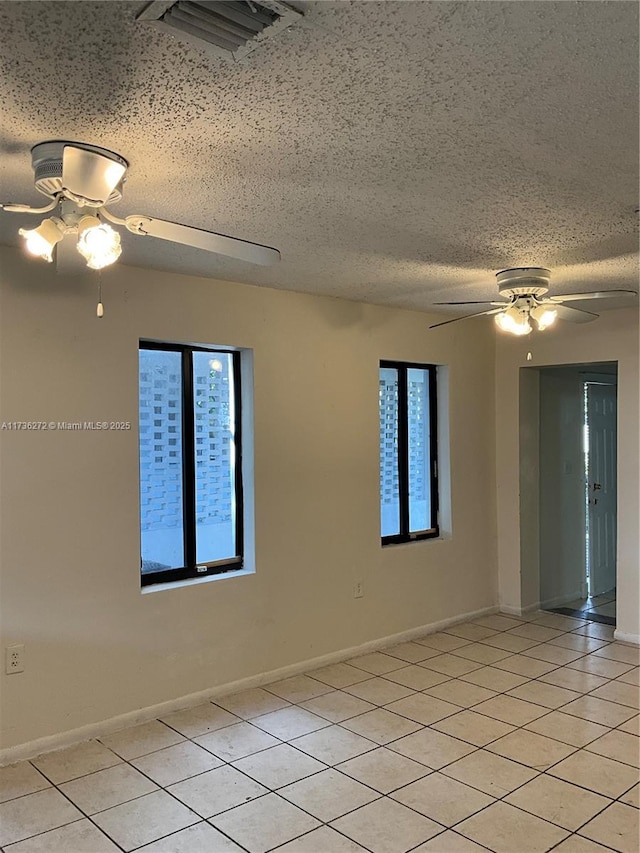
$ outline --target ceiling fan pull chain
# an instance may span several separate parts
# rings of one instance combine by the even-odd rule
[[[102,301],[102,287],[101,274],[98,270],[98,302],[96,312],[96,316],[101,319],[104,315],[104,307]]]

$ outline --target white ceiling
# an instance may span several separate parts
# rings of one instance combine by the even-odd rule
[[[638,5],[628,2],[299,2],[304,22],[263,45],[238,64],[215,58],[133,19],[144,2],[46,2],[0,2],[0,198],[43,203],[32,184],[29,147],[42,140],[60,138],[88,142],[116,150],[131,162],[125,197],[114,213],[145,213],[279,247],[283,263],[268,270],[156,240],[125,235],[123,260],[134,265],[422,309],[437,300],[495,298],[495,272],[506,267],[533,265],[551,267],[553,293],[638,286]],[[15,244],[17,228],[34,220],[0,212],[0,243]]]

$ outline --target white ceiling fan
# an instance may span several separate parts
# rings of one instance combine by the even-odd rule
[[[495,315],[495,322],[502,330],[517,335],[528,335],[533,329],[531,321],[535,321],[538,330],[544,330],[550,326],[558,319],[576,323],[590,322],[598,318],[599,314],[563,305],[565,302],[622,297],[632,295],[637,295],[636,291],[625,290],[594,291],[556,296],[548,296],[551,272],[546,268],[524,267],[504,270],[496,274],[500,296],[507,298],[497,301],[480,301],[438,302],[434,305],[490,305],[490,309],[436,323],[429,327],[433,328],[473,317]]]
[[[33,229],[19,229],[29,253],[50,262],[54,261],[54,249],[58,268],[71,247],[71,257],[79,261],[75,248],[90,269],[101,269],[115,262],[121,254],[120,235],[109,223],[124,227],[133,234],[159,238],[260,265],[272,265],[280,259],[279,251],[271,247],[144,215],[130,215],[121,220],[106,208],[121,199],[128,166],[127,161],[117,153],[90,144],[62,141],[47,141],[37,145],[31,150],[36,189],[49,198],[51,203],[41,208],[20,204],[0,204],[4,211],[25,214],[44,214],[56,212]]]

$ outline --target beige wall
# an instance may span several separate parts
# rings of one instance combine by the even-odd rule
[[[4,248],[0,254],[1,421],[137,420],[137,350],[140,337],[252,348],[254,357],[255,493],[256,574],[145,594],[139,590],[138,432],[0,432],[1,478],[2,643],[25,643],[26,672],[1,679],[3,745],[19,744],[494,604],[496,600],[494,333],[491,323],[469,322],[430,332],[426,315],[298,294],[140,270],[120,265],[103,274],[105,319],[95,319],[96,277],[63,280],[45,266]],[[379,538],[378,475],[378,363],[381,357],[449,365],[452,538],[380,549]],[[354,601],[352,587],[355,579],[364,580],[365,598]]]
[[[617,629],[620,637],[636,638],[640,635],[639,510],[639,429],[638,406],[639,378],[638,349],[638,313],[636,309],[606,311],[593,324],[573,325],[565,323],[525,340],[499,335],[496,340],[496,445],[499,599],[500,605],[517,610],[535,604],[537,584],[531,582],[532,562],[520,562],[525,519],[521,520],[519,510],[522,425],[520,421],[521,405],[521,368],[530,367],[612,361],[618,361],[618,536],[617,543],[618,593]],[[527,360],[528,351],[533,358]]]

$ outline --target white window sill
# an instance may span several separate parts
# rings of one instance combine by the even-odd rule
[[[164,583],[157,583],[141,587],[141,594],[146,594],[163,591],[209,583],[210,582],[226,580],[243,576],[255,574],[254,570],[247,568],[216,574],[212,574],[201,577],[190,578]]]

